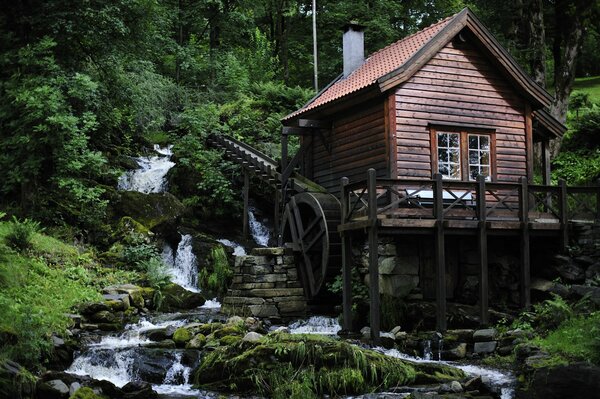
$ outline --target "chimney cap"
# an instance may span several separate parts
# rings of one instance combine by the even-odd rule
[[[365,30],[366,26],[360,24],[356,21],[349,21],[349,22],[344,25],[343,25],[342,29],[344,33],[350,30],[356,31],[360,32]]]

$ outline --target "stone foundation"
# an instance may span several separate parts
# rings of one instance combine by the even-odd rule
[[[223,301],[222,310],[225,314],[266,318],[278,321],[283,321],[306,316],[307,306],[303,288],[298,278],[294,257],[286,253],[284,248],[255,248],[249,256],[236,257],[232,284]]]

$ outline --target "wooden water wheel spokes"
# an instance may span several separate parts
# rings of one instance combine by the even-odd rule
[[[332,258],[339,258],[339,236],[336,230],[340,220],[340,207],[339,202],[333,195],[321,193],[309,193],[305,192],[293,196],[286,206],[282,222],[283,241],[291,244],[296,256],[296,261],[300,278],[304,287],[306,296],[310,299],[315,297],[323,287],[324,282],[335,273],[335,269],[332,273]]]

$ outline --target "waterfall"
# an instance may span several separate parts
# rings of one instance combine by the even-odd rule
[[[167,186],[165,177],[168,171],[176,164],[170,160],[172,153],[171,149],[172,145],[162,148],[158,145],[154,145],[154,151],[158,154],[153,156],[134,158],[140,168],[133,170],[129,170],[120,177],[118,183],[118,189],[125,191],[136,191],[144,193],[157,193],[166,191]]]
[[[423,343],[423,359],[427,361],[430,361],[432,358],[431,341],[429,340],[425,340]]]
[[[233,255],[236,256],[244,256],[247,254],[245,248],[239,244],[233,241],[226,239],[219,239],[216,241],[230,248],[233,248]]]
[[[267,247],[269,243],[270,236],[270,232],[268,228],[263,224],[256,219],[252,207],[248,212],[248,218],[251,234],[255,242],[260,246]]]
[[[186,235],[182,235],[175,254],[173,254],[172,248],[167,244],[163,249],[162,258],[169,268],[172,277],[171,280],[175,283],[191,291],[199,292],[198,285],[198,275],[196,258],[192,249],[192,236],[187,234]]]
[[[307,334],[336,335],[341,328],[338,322],[337,318],[322,316],[313,316],[306,320],[299,320],[289,325],[290,334]]]

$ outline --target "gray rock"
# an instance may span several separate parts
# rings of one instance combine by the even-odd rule
[[[242,317],[238,316],[233,316],[229,318],[228,318],[226,322],[227,325],[238,325],[244,323],[244,319]]]
[[[290,333],[290,329],[284,326],[279,326],[281,327],[278,327],[271,332],[276,333]]]
[[[457,360],[465,358],[465,357],[467,353],[467,344],[465,343],[458,343],[457,345],[452,348],[443,351],[442,356],[443,360]]]
[[[251,255],[256,256],[283,256],[284,254],[285,248],[281,247],[261,247],[259,248],[255,248],[251,250]]]
[[[466,342],[468,343],[473,342],[473,338],[474,330],[470,329],[456,329],[452,330],[448,330],[445,336],[454,338],[457,342]]]
[[[495,350],[497,346],[497,342],[495,341],[491,341],[487,342],[476,342],[474,345],[474,352],[477,353],[493,353]]]
[[[396,341],[405,341],[408,337],[408,333],[403,331],[400,331],[396,333],[395,336]]]
[[[94,302],[92,303],[85,303],[80,306],[80,313],[84,315],[91,315],[98,312],[104,311],[108,311],[109,309],[108,305],[107,305],[103,302]]]
[[[396,269],[397,261],[395,257],[384,257],[379,259],[379,263],[378,267],[380,275],[381,274],[394,274]]]
[[[592,265],[588,267],[585,273],[586,280],[587,279],[592,280],[596,278],[600,278],[600,262]]]
[[[255,332],[249,332],[243,337],[242,341],[247,342],[256,342],[260,341],[263,336],[263,335],[260,334]]]
[[[399,332],[401,331],[401,326],[395,326],[390,332],[395,335]]]
[[[372,338],[371,337],[371,328],[367,326],[366,326],[362,328],[361,328],[360,332],[363,338],[368,339]]]
[[[248,317],[244,320],[244,324],[248,331],[256,331],[262,328],[262,324],[259,319],[252,317]]]
[[[450,381],[452,382],[446,383],[441,385],[438,391],[438,392],[443,394],[446,393],[458,393],[463,392],[463,388],[461,384],[457,381]]]
[[[55,348],[64,346],[65,345],[65,341],[61,338],[54,335],[51,337],[52,343]]]
[[[62,396],[64,396],[68,395],[70,390],[69,388],[63,381],[59,380],[51,380],[46,383],[51,389],[58,393]]]
[[[539,368],[535,373],[529,387],[530,392],[534,392],[537,397],[546,399],[573,398],[589,398],[598,397],[598,392],[600,392],[600,367],[594,365],[586,362],[580,363],[572,363],[568,365],[561,365],[550,368]]]
[[[202,334],[197,334],[185,345],[186,349],[201,349],[206,343],[206,337]]]
[[[476,330],[473,334],[473,340],[476,342],[482,342],[491,341],[495,340],[495,339],[497,335],[497,330],[493,328],[490,328],[486,329]]]
[[[596,287],[579,285],[573,285],[570,290],[578,296],[583,297],[587,295],[591,301],[595,303],[596,305],[600,305],[600,287]]]
[[[395,343],[395,335],[389,332],[380,332],[380,341],[382,346],[388,349],[390,349],[394,347]]]
[[[107,310],[103,311],[101,311],[97,312],[90,316],[91,321],[98,323],[113,323],[116,319],[114,314]]]
[[[76,381],[72,383],[71,384],[69,388],[69,396],[72,396],[80,387],[81,389],[81,384],[78,382]]]
[[[257,317],[265,318],[272,317],[279,317],[279,311],[275,305],[263,304],[265,305],[252,305],[248,306],[252,316]]]

